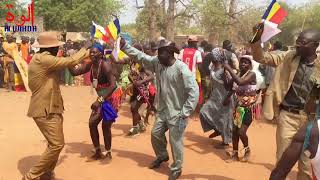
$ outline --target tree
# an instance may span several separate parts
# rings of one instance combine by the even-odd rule
[[[116,16],[120,11],[122,6],[121,1],[117,0],[92,0],[88,1],[82,0],[72,0],[67,1],[61,0],[39,0],[35,2],[35,12],[38,16],[42,16],[44,19],[44,25],[45,29],[49,30],[70,31],[78,32],[85,31],[90,31],[91,21],[95,21],[97,23],[102,25],[106,25],[108,21],[112,20],[112,16]]]
[[[19,16],[26,12],[26,9],[23,8],[24,3],[20,3],[16,0],[6,0],[5,3],[0,2],[0,19],[5,19],[9,11],[13,14],[18,17]],[[9,4],[13,5],[12,9],[9,10],[6,5],[11,5]]]

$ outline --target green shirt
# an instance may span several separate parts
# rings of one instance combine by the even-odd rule
[[[158,117],[164,120],[167,120],[169,123],[174,125],[179,117],[186,118],[190,116],[195,109],[197,105],[199,97],[199,88],[196,81],[193,73],[189,69],[187,65],[181,61],[176,60],[173,65],[169,66],[161,65],[157,56],[150,56],[145,54],[131,46],[126,44],[123,50],[127,54],[136,58],[139,63],[144,63],[145,67],[151,71],[155,72],[156,76],[156,81],[158,101],[158,106],[157,113]]]

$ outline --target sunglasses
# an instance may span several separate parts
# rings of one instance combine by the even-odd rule
[[[308,41],[300,40],[296,40],[295,44],[299,46],[304,46],[314,43],[320,43],[317,41]]]

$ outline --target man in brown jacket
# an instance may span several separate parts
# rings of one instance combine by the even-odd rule
[[[277,149],[277,161],[279,161],[283,153],[290,144],[293,137],[301,127],[311,118],[307,116],[310,112],[306,113],[305,108],[306,103],[312,96],[313,92],[316,92],[316,88],[320,83],[320,57],[316,55],[316,50],[319,45],[320,37],[320,32],[316,30],[306,30],[301,33],[296,41],[296,50],[278,54],[273,54],[268,52],[264,52],[260,45],[261,43],[260,39],[264,28],[260,26],[256,37],[253,41],[251,45],[253,56],[256,61],[260,63],[276,67],[274,78],[266,92],[265,100],[263,110],[265,118],[271,120],[274,116],[274,112],[279,108],[280,111],[276,135]],[[310,160],[306,154],[302,154],[298,163],[298,170],[299,168],[297,179],[300,180],[311,179],[311,173]]]
[[[42,32],[38,39],[39,45],[34,46],[41,49],[36,55],[34,55],[30,63],[28,72],[29,76],[28,78],[29,84],[32,94],[28,112],[28,116],[33,118],[42,133],[48,142],[47,150],[42,155],[40,161],[34,166],[30,170],[23,178],[27,180],[36,179],[51,176],[58,160],[59,155],[64,146],[63,122],[63,118],[62,114],[64,110],[63,101],[59,85],[59,75],[58,71],[70,67],[75,66],[89,56],[89,51],[85,50],[90,47],[92,43],[88,41],[83,49],[82,49],[77,53],[72,56],[66,58],[62,57],[56,57],[59,45],[60,46],[64,44],[58,40],[58,35],[54,32]]]

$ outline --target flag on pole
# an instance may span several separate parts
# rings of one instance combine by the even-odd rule
[[[262,18],[264,20],[269,21],[273,23],[278,25],[282,23],[282,22],[288,14],[286,10],[282,8],[280,4],[275,0],[273,0],[264,14]]]
[[[108,38],[106,30],[101,26],[92,21],[92,23],[91,36],[92,38],[96,38],[100,40],[102,40],[107,43],[109,42],[109,38]]]
[[[101,41],[106,43],[111,44],[114,46],[112,53],[116,60],[126,57],[125,53],[120,50],[120,41],[119,34],[121,33],[121,29],[119,20],[117,19],[113,20],[115,21],[109,22],[109,23],[105,28],[99,25],[92,21],[91,37],[94,38],[96,38]],[[111,53],[106,53],[106,57],[110,56]]]
[[[99,25],[92,21],[91,37],[94,38],[96,38],[104,41],[104,42],[113,44],[117,39],[121,31],[120,24],[119,20],[117,19],[115,19],[115,20],[109,23],[105,28]]]
[[[262,18],[264,25],[264,31],[261,37],[261,39],[262,43],[266,42],[274,36],[280,33],[281,31],[278,27],[283,21],[288,14],[286,10],[282,7],[281,6],[277,0],[272,0],[271,4],[268,7]]]
[[[105,29],[108,34],[109,37],[112,38],[113,41],[116,41],[118,37],[118,36],[120,33],[121,32],[120,23],[118,19],[113,20],[115,21],[110,22],[106,28]]]

